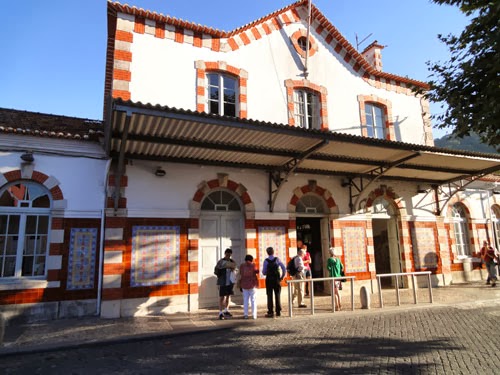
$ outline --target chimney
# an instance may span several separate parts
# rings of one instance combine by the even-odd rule
[[[365,48],[362,53],[361,53],[366,60],[378,71],[382,71],[382,59],[381,50],[385,47],[381,45],[375,40],[375,41]]]

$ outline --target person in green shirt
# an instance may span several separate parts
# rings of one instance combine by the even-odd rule
[[[330,257],[327,261],[327,269],[329,273],[329,277],[339,277],[344,276],[344,267],[339,257],[338,258],[335,254],[334,248],[330,248],[329,251]],[[334,286],[335,304],[340,311],[341,309],[341,300],[340,296],[339,289],[341,289],[341,280],[334,280]]]

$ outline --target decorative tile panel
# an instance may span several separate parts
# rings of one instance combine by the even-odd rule
[[[67,290],[71,290],[90,289],[94,287],[94,279],[96,263],[97,228],[72,228],[70,234],[70,241],[68,267],[68,271]]]
[[[180,226],[134,226],[132,230],[132,253],[131,276],[131,287],[158,285],[175,284],[179,284],[180,261],[179,263],[180,251]]]
[[[262,263],[268,256],[266,251],[267,247],[273,247],[274,251],[274,255],[279,258],[282,262],[286,263],[286,246],[285,227],[258,227],[259,239],[259,256],[260,260],[259,269],[263,268],[262,267]]]
[[[345,270],[350,273],[357,272],[367,272],[366,245],[366,237],[365,228],[361,227],[344,227],[342,230],[342,235],[345,258]]]
[[[412,239],[413,253],[415,269],[418,270],[424,268],[437,268],[437,261],[436,246],[434,232],[433,228],[412,228],[411,233]]]

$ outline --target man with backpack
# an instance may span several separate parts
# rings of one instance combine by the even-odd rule
[[[280,259],[274,256],[274,250],[271,246],[266,249],[268,256],[263,263],[262,273],[266,276],[266,282],[267,305],[268,309],[266,317],[274,317],[273,292],[275,299],[276,315],[278,318],[281,314],[281,302],[280,298],[281,290],[281,282],[286,274],[286,270],[285,266]]]
[[[297,255],[290,260],[288,264],[287,269],[290,275],[293,279],[300,280],[305,280],[305,267],[303,262],[304,250],[300,248],[297,251]],[[308,307],[303,303],[304,297],[304,289],[303,282],[297,282],[293,283],[294,291],[293,290],[292,305],[296,296],[297,297],[299,309]]]

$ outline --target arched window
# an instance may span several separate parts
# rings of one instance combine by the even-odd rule
[[[0,278],[28,277],[45,276],[46,270],[46,262],[48,251],[48,236],[50,224],[50,217],[51,199],[49,191],[40,184],[28,181],[19,181],[8,185],[0,190]]]
[[[467,216],[464,208],[462,204],[457,203],[452,206],[452,215],[453,225],[455,237],[456,255],[460,257],[464,257],[470,255],[468,224]]]
[[[227,191],[223,190],[219,190],[209,194],[203,201],[201,205],[201,210],[216,211],[241,211],[241,207],[237,197]]]
[[[315,194],[307,194],[302,196],[300,200],[296,203],[296,212],[300,213],[317,214],[326,212],[326,205],[324,199]]]

